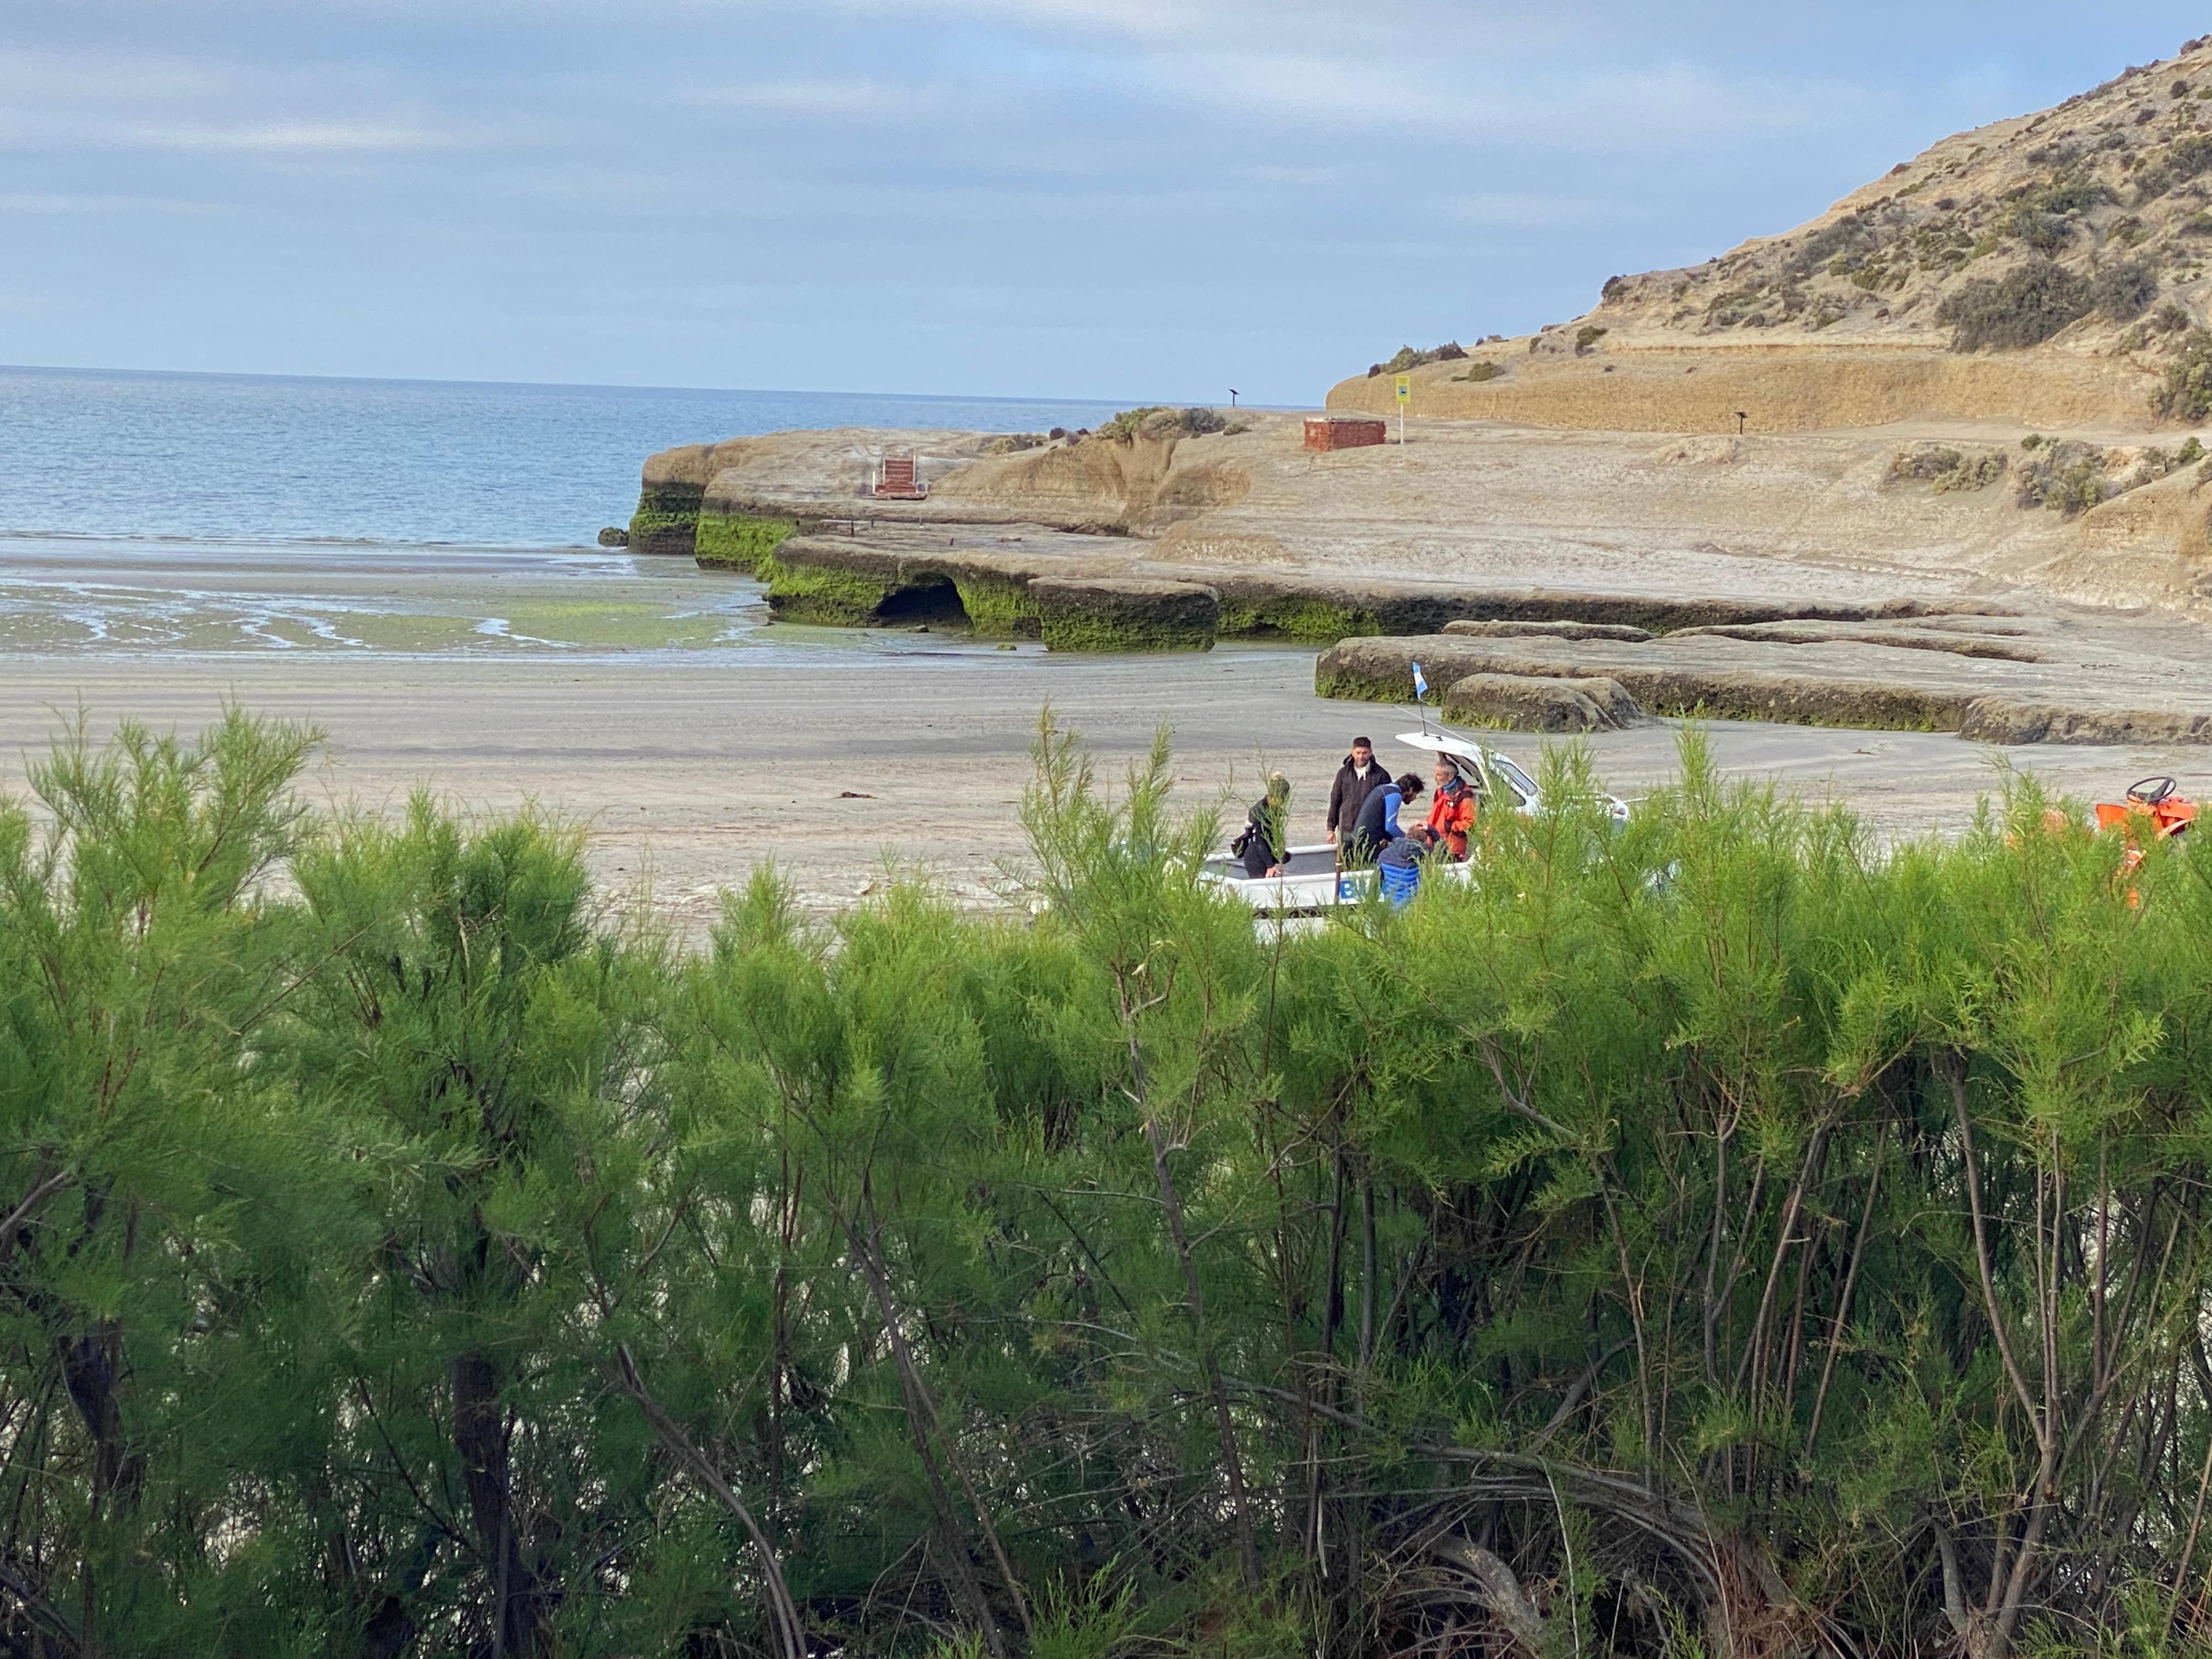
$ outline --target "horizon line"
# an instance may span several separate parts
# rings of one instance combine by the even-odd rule
[[[1142,406],[1142,401],[1114,396],[1046,396],[986,393],[878,392],[830,388],[690,386],[607,382],[491,380],[411,375],[325,374],[244,370],[179,369],[0,362],[0,374],[42,374],[194,379],[211,379],[549,390],[656,392],[708,396],[773,396],[839,397],[923,403],[981,403]],[[1304,405],[1241,404],[1236,406],[1275,410]]]

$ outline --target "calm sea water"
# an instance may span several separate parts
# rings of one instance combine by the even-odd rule
[[[0,536],[49,535],[533,548],[587,544],[601,526],[626,524],[636,501],[639,465],[649,453],[674,445],[787,429],[861,426],[1007,431],[1096,425],[1115,411],[1111,404],[776,392],[736,392],[0,368]]]

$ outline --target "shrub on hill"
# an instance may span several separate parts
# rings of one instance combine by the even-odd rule
[[[1140,434],[1155,440],[1202,435],[1223,431],[1228,424],[1227,418],[1212,408],[1193,407],[1177,410],[1168,406],[1144,406],[1121,412],[1099,428],[1096,435],[1126,443]]]
[[[2164,195],[2212,167],[2212,135],[2189,132],[2174,141],[2156,161],[2138,171],[2135,181],[2135,204],[2139,206]]]
[[[2184,342],[2179,357],[2167,369],[2161,386],[2154,401],[2154,412],[2164,417],[2195,422],[2212,417],[2212,332],[2200,328],[2191,331]]]
[[[1899,452],[1893,459],[1887,475],[1891,480],[1931,483],[1936,493],[1980,490],[2002,477],[2008,468],[2008,458],[2000,452],[1986,451],[1970,455],[1949,446],[1923,446]]]
[[[2114,322],[2128,322],[2142,313],[2158,294],[2159,283],[2155,270],[2140,261],[2108,266],[2091,277],[2089,295],[2092,306],[2100,314]]]
[[[2070,519],[2121,492],[2108,477],[2111,459],[2101,450],[2075,441],[2047,441],[2020,470],[2017,500],[2022,507],[2055,508]]]
[[[1386,362],[1372,364],[1367,372],[1369,379],[1385,374],[1397,374],[1434,362],[1464,360],[1468,353],[1455,342],[1448,342],[1437,347],[1420,351],[1405,344]]]
[[[1937,321],[1954,329],[1952,349],[1963,352],[1986,348],[2020,349],[2040,343],[2090,312],[2094,301],[2091,281],[2047,259],[2036,259],[1996,279],[1976,279],[1948,295],[1937,310]]]

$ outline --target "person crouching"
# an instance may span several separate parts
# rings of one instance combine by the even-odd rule
[[[1286,857],[1290,783],[1284,773],[1271,774],[1264,797],[1249,808],[1247,826],[1231,844],[1231,853],[1241,859],[1247,879],[1261,879],[1281,876]]]
[[[1399,811],[1419,797],[1425,787],[1417,775],[1409,772],[1393,781],[1387,780],[1366,793],[1357,818],[1344,842],[1346,863],[1363,866],[1376,861],[1386,848],[1407,835],[1398,822]]]

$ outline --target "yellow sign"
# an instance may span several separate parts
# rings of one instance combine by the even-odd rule
[[[1397,403],[1401,405],[1409,404],[1411,394],[1411,382],[1409,374],[1399,374],[1395,380],[1395,394]]]

